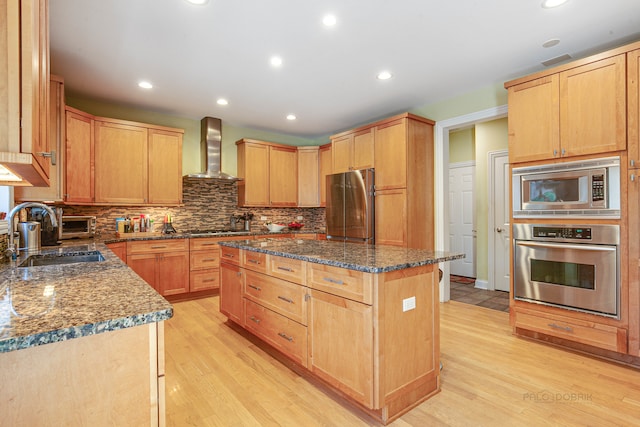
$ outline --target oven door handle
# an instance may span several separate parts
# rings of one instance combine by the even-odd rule
[[[542,248],[565,249],[583,250],[604,252],[615,251],[617,250],[616,246],[595,245],[577,244],[555,243],[543,243],[528,241],[517,241],[516,244],[518,246],[524,246]]]

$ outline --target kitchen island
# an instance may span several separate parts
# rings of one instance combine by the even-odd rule
[[[47,259],[70,257],[82,253],[99,253],[104,259],[99,261],[26,267],[17,267],[29,254],[21,255],[17,261],[0,263],[0,383],[2,387],[0,403],[3,424],[19,426],[53,423],[57,425],[162,425],[164,421],[164,335],[163,322],[173,316],[172,306],[156,292],[103,244],[91,243],[39,251]]]
[[[462,258],[460,254],[387,246],[372,246],[350,243],[290,239],[282,240],[258,239],[220,242],[221,258],[220,310],[232,321],[255,335],[295,363],[302,373],[319,380],[349,402],[385,424],[390,422],[439,391],[439,307],[437,263]]]

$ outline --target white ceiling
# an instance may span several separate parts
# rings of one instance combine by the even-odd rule
[[[542,9],[540,0],[210,0],[205,6],[194,6],[183,0],[51,0],[50,5],[51,71],[64,77],[68,91],[101,100],[196,120],[209,115],[234,125],[306,137],[326,135],[396,113],[427,105],[545,68],[541,62],[567,53],[576,58],[640,39],[640,0],[572,0],[557,9]],[[337,15],[337,25],[329,29],[320,22],[327,12]],[[275,70],[269,63],[271,55],[280,55],[285,62]],[[376,74],[385,69],[394,73],[391,80],[377,81]],[[141,89],[136,84],[143,79],[155,84],[152,90]],[[541,44],[555,37],[561,41],[556,47],[543,48]],[[230,100],[224,108],[215,103],[219,96]],[[285,116],[293,112],[299,119],[287,122]]]

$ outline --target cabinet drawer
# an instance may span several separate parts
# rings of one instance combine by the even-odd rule
[[[300,324],[251,301],[245,299],[245,325],[246,329],[252,332],[301,365],[307,368],[307,328]]]
[[[592,346],[621,353],[626,353],[627,349],[627,334],[625,329],[583,320],[567,318],[560,316],[556,316],[545,313],[539,313],[525,312],[516,309],[515,322],[514,327],[537,332],[573,341]]]
[[[305,299],[306,291],[305,287],[276,278],[247,270],[245,278],[244,297],[249,299],[285,316],[305,325],[307,324],[307,304]]]
[[[220,248],[220,254],[221,262],[232,263],[230,264],[240,265],[240,250],[237,248],[222,246]]]
[[[304,284],[306,280],[306,271],[304,267],[304,262],[300,260],[270,255],[268,258],[268,274],[293,282],[300,284]]]
[[[312,263],[307,263],[307,286],[332,294],[340,296],[367,304],[372,305],[372,275],[369,273]]]
[[[205,250],[214,249],[219,249],[219,244],[217,243],[221,240],[218,238],[190,238],[190,250],[193,251]]]
[[[260,272],[266,273],[267,269],[267,255],[263,253],[256,252],[244,250],[241,253],[241,266],[248,269]]]
[[[220,282],[220,276],[219,269],[211,269],[209,270],[204,270],[194,271],[190,273],[190,291],[193,292],[207,290],[218,289]]]
[[[190,259],[190,270],[198,270],[205,269],[218,268],[220,264],[220,249],[210,249],[212,250],[203,251],[191,252]]]
[[[189,251],[189,243],[187,239],[157,239],[159,240],[147,241],[131,241],[127,242],[127,254],[129,255],[133,254],[154,253],[181,251]]]

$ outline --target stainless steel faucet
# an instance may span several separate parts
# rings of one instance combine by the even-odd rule
[[[17,246],[14,240],[14,218],[17,213],[24,208],[31,207],[39,207],[47,211],[50,216],[52,228],[58,226],[58,223],[54,211],[48,206],[44,204],[35,202],[25,202],[16,206],[9,212],[7,217],[8,221],[9,231],[9,239],[8,248],[5,254],[15,260],[19,254]]]

